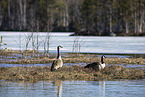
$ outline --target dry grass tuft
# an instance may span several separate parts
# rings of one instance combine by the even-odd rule
[[[145,77],[145,71],[141,69],[130,68],[126,68],[122,66],[118,66],[114,65],[113,66],[109,66],[105,67],[104,71],[103,69],[104,73],[105,75],[106,73],[107,77],[110,77],[114,79],[144,79]]]
[[[126,68],[125,68],[122,66],[115,66],[117,65],[110,66],[106,66],[104,70],[100,71],[96,71],[91,69],[85,68],[82,66],[75,65],[70,67],[64,66],[53,72],[50,71],[50,67],[14,67],[6,68],[4,67],[0,68],[0,80],[26,80],[30,81],[39,80],[88,80],[105,79],[111,80],[116,79],[144,79],[145,77],[145,71],[140,69]]]
[[[105,58],[104,61],[106,64],[135,64],[137,65],[142,64],[140,65],[145,65],[145,59],[141,58]],[[36,64],[40,63],[42,64],[46,63],[50,63],[56,58],[52,57],[54,58],[42,57],[40,58],[25,58],[23,59],[19,58],[21,59],[17,59],[14,61],[7,61],[4,63],[10,64],[8,63],[13,64]],[[62,58],[64,63],[84,63],[99,62],[100,60],[100,58],[93,57],[81,56],[75,56],[69,55],[69,57],[64,57]]]

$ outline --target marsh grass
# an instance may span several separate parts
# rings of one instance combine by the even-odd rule
[[[7,61],[7,60],[3,63],[12,64],[36,64],[40,63],[42,64],[51,63],[56,57],[56,55],[54,54],[49,54],[49,57],[47,57],[43,56],[43,54],[42,52],[38,54],[42,55],[42,56],[36,57],[31,57],[32,55],[32,51],[30,50],[26,50],[28,51],[24,51],[22,52],[23,58],[17,57],[17,59],[15,55],[14,58],[16,58],[16,59],[12,61]],[[100,61],[100,57],[99,59],[98,56],[95,54],[78,54],[80,55],[66,53],[64,54],[62,54],[62,58],[64,63],[87,63],[96,62]],[[145,65],[145,59],[141,58],[105,58],[104,60],[106,64],[126,64],[124,65],[130,64],[134,64],[139,65],[137,64],[144,65]],[[20,52],[18,51],[8,51],[6,52],[7,51],[3,52],[8,55],[6,56],[13,56],[13,54],[20,54]]]
[[[96,71],[92,69],[84,68],[84,66],[80,66],[76,65],[72,66],[69,67],[65,66],[65,63],[87,63],[96,62],[100,61],[100,58],[96,57],[98,56],[94,54],[79,54],[79,56],[76,56],[76,54],[62,54],[62,57],[64,64],[64,66],[53,72],[50,71],[50,67],[10,67],[8,68],[4,67],[0,68],[0,80],[15,80],[13,81],[20,80],[32,81],[47,80],[92,80],[105,79],[109,80],[120,79],[145,79],[145,70],[134,68],[126,68],[122,66],[115,65],[107,66],[101,71]],[[22,58],[18,58],[13,61],[7,61],[4,63],[17,64],[34,64],[41,63],[41,64],[45,63],[50,63],[55,59],[55,55],[52,54],[52,57],[44,57],[46,56],[35,57],[25,58],[27,57]],[[145,59],[141,58],[105,58],[104,61],[107,64],[126,64],[124,65],[130,64],[134,64],[139,65],[137,64],[145,65]],[[11,54],[18,54],[21,52],[17,51],[6,51],[8,52],[4,52],[9,56],[11,56]],[[32,55],[32,51],[28,51],[30,50],[22,52],[24,57],[25,56],[30,56]]]
[[[144,65],[145,65],[145,59],[141,58],[136,58],[138,59],[132,58],[108,58],[104,59],[105,63],[108,64],[125,64],[125,65],[129,64]],[[45,57],[41,58],[30,58],[20,59],[13,61],[8,61],[4,63],[17,64],[35,64],[42,63],[40,64],[46,63],[44,64],[49,63],[50,63],[56,58],[52,58]],[[100,58],[89,58],[85,56],[80,56],[82,57],[63,57],[62,59],[64,63],[86,63],[99,62],[100,60]]]
[[[0,49],[0,56],[3,55],[1,56],[5,55],[4,56],[8,55],[7,51]]]
[[[92,80],[105,79],[109,80],[118,79],[144,79],[145,77],[145,71],[141,69],[130,68],[126,68],[122,66],[118,66],[114,65],[110,66],[106,66],[104,70],[100,71],[96,71],[92,69],[85,68],[82,66],[75,65],[73,66],[69,66],[71,67],[64,66],[53,72],[50,71],[50,67],[14,67],[6,68],[4,67],[0,68],[0,80],[23,80],[32,81],[37,80],[35,81],[44,80]]]

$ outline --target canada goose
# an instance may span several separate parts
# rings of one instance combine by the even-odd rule
[[[105,57],[103,54],[101,57],[101,62],[94,62],[89,64],[84,67],[85,68],[91,68],[95,70],[99,70],[99,71],[105,68],[105,62],[104,64],[103,60]]]
[[[63,63],[62,58],[61,60],[61,55],[59,53],[59,49],[63,47],[59,45],[57,48],[57,54],[58,52],[57,59],[53,61],[51,68],[51,71],[54,71],[59,68],[62,67]]]

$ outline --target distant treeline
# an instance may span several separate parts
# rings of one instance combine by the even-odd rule
[[[140,34],[145,32],[145,0],[0,0],[0,30],[4,30],[25,31],[72,31],[76,32],[76,34],[81,34],[104,35],[108,35],[113,32],[116,34],[123,34],[121,33],[130,34]]]

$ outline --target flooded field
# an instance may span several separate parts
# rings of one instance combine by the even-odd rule
[[[50,58],[43,57],[43,54],[39,54],[39,56],[37,59],[37,55],[31,56],[31,53],[22,53],[24,54],[17,53],[13,53],[4,55],[0,55],[0,70],[1,74],[0,87],[0,97],[49,97],[74,97],[74,95],[77,97],[97,97],[95,96],[104,97],[144,97],[145,93],[145,78],[144,80],[145,72],[145,37],[108,37],[86,36],[68,36],[72,33],[49,33],[50,37],[50,45],[49,52],[51,53]],[[14,34],[14,32],[8,33],[4,32],[0,32],[0,36],[3,36],[3,43],[6,43],[8,45],[2,45],[1,48],[3,49],[7,48],[11,51],[19,50],[23,51],[26,50],[26,37],[31,33],[20,33],[18,32]],[[64,62],[64,67],[56,72],[52,73],[50,70],[50,67],[54,58],[56,57],[56,46],[61,45],[64,47],[61,51],[62,58]],[[105,54],[107,58],[105,59],[106,67],[103,71],[99,72],[92,71],[84,69],[83,66],[91,62],[100,61],[101,54]],[[46,38],[47,33],[34,33],[36,39],[37,34],[39,34],[39,39],[42,40]],[[43,53],[44,49],[44,45],[40,43],[39,48],[39,52]],[[33,49],[31,41],[27,49],[31,50]],[[80,48],[73,46],[79,44],[80,44]],[[49,79],[54,78],[53,73],[56,77],[56,79],[51,80]],[[79,52],[80,54],[74,55]],[[68,77],[72,75],[72,78]],[[83,78],[85,80],[79,80]],[[85,76],[87,79],[86,81]],[[50,80],[43,80],[48,79]]]

